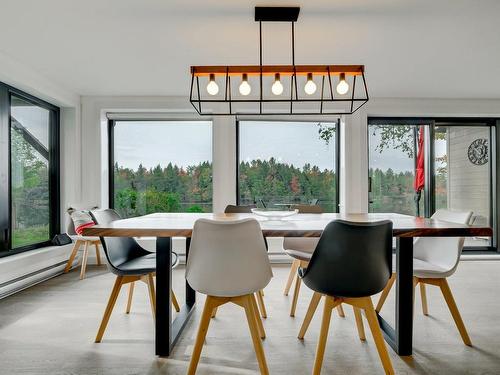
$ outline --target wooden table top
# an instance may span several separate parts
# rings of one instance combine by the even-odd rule
[[[98,225],[84,229],[83,235],[88,236],[141,237],[171,237],[175,236],[184,237],[190,237],[196,220],[202,218],[217,220],[235,220],[252,217],[258,220],[261,226],[264,235],[270,237],[319,237],[327,224],[332,220],[340,219],[358,222],[370,222],[382,220],[391,220],[394,228],[393,232],[395,237],[457,237],[492,236],[492,228],[488,227],[465,225],[430,219],[391,213],[345,214],[326,213],[322,214],[298,214],[279,221],[271,221],[253,214],[174,213],[156,213],[139,217],[120,220],[104,225]]]

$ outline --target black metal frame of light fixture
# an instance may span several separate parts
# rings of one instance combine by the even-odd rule
[[[255,21],[259,23],[259,66],[191,66],[191,76],[190,101],[199,115],[305,115],[344,115],[354,113],[369,100],[363,65],[295,65],[295,31],[294,25],[297,20],[300,11],[300,7],[255,7]],[[291,22],[291,45],[292,65],[277,66],[263,65],[262,38],[262,22]],[[253,74],[259,76],[259,98],[239,99],[233,99],[231,93],[231,75]],[[291,76],[289,99],[263,99],[263,75],[286,74]],[[201,99],[199,76],[225,75],[225,90],[223,99]],[[315,98],[309,99],[299,98],[298,94],[297,75],[305,75],[309,72],[322,76],[321,83],[320,99]],[[332,74],[342,74],[353,75],[353,84],[350,98],[337,98],[333,96]],[[290,103],[290,112],[263,112],[263,103]],[[294,103],[319,103],[319,112],[294,112]],[[233,111],[233,103],[259,103],[259,112]],[[335,110],[331,111],[324,111],[324,103],[334,103],[338,102],[350,102],[350,109],[346,111]],[[219,112],[210,110],[204,112],[203,103],[228,103],[228,111]],[[364,89],[364,97],[360,98],[355,97],[356,79],[358,75],[361,76]],[[326,77],[328,82],[330,94],[329,98],[324,95]],[[192,92],[196,89],[196,97]]]

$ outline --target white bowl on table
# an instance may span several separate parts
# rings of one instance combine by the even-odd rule
[[[298,209],[290,210],[263,208],[252,208],[251,210],[254,214],[268,219],[269,220],[282,220],[285,218],[296,215],[299,211]]]

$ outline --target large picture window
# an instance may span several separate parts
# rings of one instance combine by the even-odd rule
[[[495,212],[492,185],[496,171],[492,166],[493,121],[429,119],[418,120],[408,119],[369,119],[368,133],[369,145],[369,212],[392,212],[420,216],[431,216],[437,209],[444,208],[460,210],[469,210],[473,212],[472,223],[493,226]],[[470,249],[486,250],[494,246],[495,241],[488,237],[466,238],[465,246]]]
[[[211,122],[205,121],[110,121],[111,174],[110,179],[110,204],[124,217],[133,217],[158,212],[212,212],[212,131]]]
[[[59,229],[59,127],[59,112],[58,108],[8,86],[0,83],[0,123],[2,139],[0,146],[0,153],[8,158],[2,158],[0,169],[3,176],[1,190],[7,193],[0,196],[0,224],[3,230],[0,240],[1,256],[7,255],[47,245]]]
[[[293,204],[319,204],[325,212],[338,212],[338,128],[337,123],[250,121],[239,121],[238,126],[238,148],[239,152],[238,173],[238,204],[254,204],[267,207],[278,207],[289,206]]]

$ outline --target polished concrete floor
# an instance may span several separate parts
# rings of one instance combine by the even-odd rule
[[[76,270],[48,281],[0,301],[0,374],[185,374],[192,349],[203,298],[199,295],[199,307],[170,358],[157,358],[154,354],[154,328],[145,284],[137,285],[131,314],[125,315],[126,291],[122,291],[102,343],[97,345],[93,342],[114,278],[102,267],[89,267],[87,279],[80,281]],[[388,349],[397,374],[500,374],[500,261],[470,261],[462,262],[457,272],[449,281],[474,345],[468,348],[463,344],[438,289],[429,287],[428,292],[430,316],[425,318],[421,312],[418,292],[415,315],[414,352],[413,357],[401,358]],[[283,296],[282,291],[289,268],[276,265],[273,269],[275,276],[266,290],[265,298],[269,316],[264,323],[267,333],[264,348],[271,374],[311,374],[320,321],[319,316],[315,317],[305,340],[299,341],[296,337],[311,294],[306,287],[302,288],[296,318],[289,317],[290,297]],[[198,374],[257,374],[258,368],[243,312],[239,307],[232,305],[220,309],[217,317],[212,320],[198,370]],[[322,374],[383,374],[382,368],[371,336],[367,331],[367,341],[363,343],[357,337],[352,309],[345,307],[346,319],[333,316]],[[174,276],[175,289],[181,299],[182,269],[176,269]],[[391,321],[394,302],[392,294],[383,310],[385,316]]]

